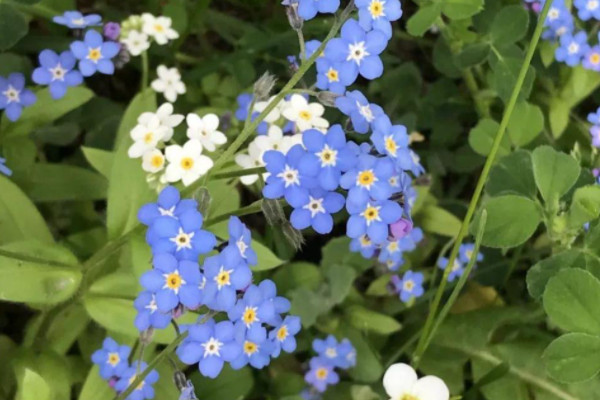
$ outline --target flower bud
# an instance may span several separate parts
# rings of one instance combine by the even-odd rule
[[[212,199],[208,190],[206,187],[201,187],[195,191],[193,197],[198,203],[198,209],[200,213],[204,216],[206,216],[210,206]]]
[[[153,328],[149,328],[146,330],[141,332],[140,335],[140,342],[141,342],[143,346],[150,344],[152,341],[154,329]]]
[[[303,19],[299,16],[298,11],[298,3],[291,1],[286,8],[286,14],[291,27],[296,31],[302,30],[303,24]]]
[[[293,227],[287,220],[282,225],[282,229],[283,233],[289,244],[293,246],[297,251],[301,248],[304,243],[304,239],[302,233],[298,230]]]
[[[281,206],[278,200],[264,198],[262,202],[261,207],[263,213],[269,225],[274,226],[280,225],[285,219],[285,215]]]
[[[395,222],[390,225],[390,230],[394,239],[398,240],[408,235],[412,231],[413,225],[411,221],[404,218],[402,218]]]
[[[121,29],[119,23],[115,22],[108,22],[104,25],[103,30],[103,34],[106,38],[111,40],[114,41],[118,41],[120,34]]]
[[[254,94],[256,101],[263,101],[269,98],[269,96],[276,82],[276,77],[267,71],[255,82],[254,87]]]
[[[340,95],[329,91],[319,91],[316,97],[318,101],[325,106],[331,107],[335,107],[335,102],[336,98],[340,97]]]

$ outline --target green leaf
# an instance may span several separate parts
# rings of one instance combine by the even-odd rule
[[[378,334],[389,335],[400,330],[402,325],[394,319],[388,316],[363,307],[359,305],[354,305],[345,310],[346,317],[351,325],[362,331],[371,331]]]
[[[570,333],[560,337],[552,342],[545,351],[543,357],[546,364],[546,371],[550,377],[560,382],[569,383],[585,381],[590,379],[597,375],[600,370],[600,337],[582,333]]]
[[[358,253],[348,251],[351,239],[347,237],[338,237],[330,240],[322,249],[322,253],[321,266],[324,268],[331,265],[337,264],[339,265],[350,266],[360,273],[372,266],[372,261],[364,258]]]
[[[542,131],[544,127],[544,116],[542,110],[538,106],[525,102],[521,102],[516,105],[507,127],[509,136],[513,144],[518,147],[521,147],[529,143],[537,137]]]
[[[340,337],[348,338],[356,349],[356,363],[355,367],[350,369],[348,373],[355,381],[368,383],[375,382],[379,382],[384,371],[379,356],[368,341],[368,337],[364,335],[358,330],[344,323],[337,332]]]
[[[97,200],[106,198],[107,182],[105,178],[95,172],[82,168],[74,166],[61,164],[48,164],[36,163],[31,170],[27,184],[28,188],[27,192],[32,201],[39,202],[72,201]]]
[[[211,379],[203,377],[196,370],[190,377],[195,387],[197,395],[204,400],[209,400],[242,399],[246,398],[254,386],[254,381],[251,367],[246,367],[237,371],[232,370],[229,366],[226,366],[219,375],[219,379]]]
[[[252,266],[252,271],[263,271],[273,269],[278,267],[282,265],[284,261],[278,258],[270,249],[259,242],[252,240],[251,246],[254,250],[256,252],[258,261],[256,266]]]
[[[542,196],[547,203],[553,204],[559,200],[573,185],[578,179],[580,172],[580,168],[577,162],[573,157],[555,150],[549,146],[541,146],[532,151],[532,156],[533,170],[536,184]]]
[[[18,400],[28,400],[32,399],[39,400],[50,400],[52,399],[50,386],[46,382],[44,378],[31,369],[24,369],[23,377],[19,384],[19,389],[16,398]],[[0,12],[2,12],[1,7]]]
[[[455,56],[456,63],[459,67],[463,69],[467,68],[483,63],[487,58],[491,48],[488,43],[472,43],[467,45]]]
[[[62,355],[66,354],[78,337],[87,326],[90,319],[82,304],[73,304],[63,310],[54,317],[46,332],[44,334],[45,342],[48,348]]]
[[[308,328],[314,325],[319,315],[328,311],[329,307],[328,303],[328,299],[319,293],[313,291],[305,287],[300,287],[289,293],[291,304],[290,314],[299,316],[303,327]]]
[[[17,122],[10,122],[5,115],[3,115],[0,132],[0,137],[4,139],[15,136],[23,135],[27,135],[37,128],[41,127],[54,121],[71,111],[83,105],[93,97],[94,93],[90,90],[82,86],[69,88],[66,95],[62,98],[58,100],[52,98],[48,88],[41,89],[36,92],[37,100],[32,106],[24,108],[23,113]]]
[[[487,193],[492,196],[497,196],[503,194],[518,194],[526,196],[533,199],[536,197],[537,191],[533,174],[531,155],[528,151],[522,150],[518,150],[501,158],[491,170],[486,188]]]
[[[433,206],[425,206],[419,214],[419,224],[425,231],[451,237],[455,237],[460,229],[461,225],[461,221],[455,216],[449,212],[439,207],[431,205]]]
[[[500,45],[504,45],[509,43],[513,43],[523,38],[527,32],[529,21],[529,16],[525,8],[519,5],[513,5],[502,8],[500,11],[494,18],[490,32],[490,38],[493,43]]]
[[[517,246],[527,240],[535,231],[541,220],[540,212],[533,201],[525,197],[514,195],[505,195],[489,199],[481,208],[487,210],[487,220],[482,241],[483,246],[499,248],[508,248]],[[471,225],[472,234],[476,234],[473,231],[478,225],[479,218],[481,214],[481,209]]]
[[[32,349],[21,349],[18,356],[13,361],[13,368],[18,382],[23,382],[25,376],[28,370],[33,371],[43,379],[50,389],[50,399],[54,400],[70,398],[70,371],[66,359],[48,351],[37,352]],[[31,400],[25,397],[21,400]],[[37,400],[34,396],[33,399]]]
[[[9,4],[0,3],[0,51],[5,51],[13,46],[28,33],[28,24],[25,18],[22,14]]]
[[[99,365],[94,365],[88,373],[85,381],[78,398],[80,400],[104,400],[113,398],[115,395],[113,390],[104,379],[100,378]]]
[[[523,61],[521,57],[517,57],[500,54],[501,58],[492,64],[494,72],[491,84],[505,104],[509,99],[515,86]],[[518,97],[519,101],[523,101],[529,97],[535,78],[535,69],[530,66],[528,70],[520,92]],[[496,48],[496,53],[489,53],[492,54],[499,54]]]
[[[14,183],[4,176],[0,175],[0,209],[0,244],[23,240],[37,240],[44,243],[53,243],[54,241],[51,234],[42,217],[34,205],[20,189]]]
[[[480,12],[483,8],[483,0],[447,0],[443,2],[443,9],[442,11],[448,18],[458,20],[467,18],[472,16]]]
[[[441,9],[441,3],[434,3],[429,5],[421,7],[417,12],[413,14],[407,22],[407,30],[411,35],[419,37],[424,35],[431,27],[435,22],[440,15]]]
[[[276,285],[279,293],[285,294],[293,289],[301,286],[313,290],[317,289],[322,279],[321,272],[317,266],[308,262],[300,261],[287,264],[282,267],[274,274],[272,278]]]
[[[156,101],[154,92],[150,88],[140,93],[132,100],[121,121],[115,142],[115,154],[110,174],[107,204],[107,226],[109,239],[113,239],[125,233],[137,224],[137,212],[141,206],[152,201],[156,195],[148,186],[146,179],[146,173],[142,170],[140,159],[130,159],[127,152],[132,142],[128,135],[137,123],[137,119],[141,113],[156,110]]]
[[[561,271],[549,280],[544,292],[543,299],[544,308],[551,320],[562,329],[569,331],[588,333],[596,335],[600,334],[600,300],[600,281],[590,273],[579,268],[570,268]]]
[[[568,103],[564,100],[560,98],[556,97],[552,97],[549,101],[549,109],[548,113],[549,117],[549,124],[554,138],[560,137],[564,131],[568,126],[571,108]]]
[[[77,291],[82,277],[80,270],[77,266],[77,259],[66,249],[57,245],[49,245],[38,242],[32,241],[28,242],[17,242],[2,246],[0,249],[25,255],[32,258],[20,259],[0,255],[0,299],[7,301],[47,304],[55,304],[67,300]],[[48,260],[43,262],[34,260]]]
[[[330,298],[332,305],[341,303],[348,295],[351,289],[356,276],[355,270],[348,266],[338,264],[334,264],[327,267],[325,274],[330,287]]]
[[[597,185],[588,185],[590,186],[579,187],[574,193],[572,202],[568,214],[568,220],[569,226],[576,229],[582,227],[585,223],[596,219],[600,214],[600,187]]]
[[[89,147],[82,146],[81,148],[84,155],[86,159],[92,167],[106,178],[110,178],[110,172],[114,157],[113,153],[108,151]]]
[[[485,118],[480,120],[476,126],[470,130],[468,141],[473,150],[481,155],[486,156],[490,153],[495,137],[499,129],[499,124],[491,119]],[[508,138],[505,136],[501,142],[498,154],[500,156],[510,153],[510,144]]]

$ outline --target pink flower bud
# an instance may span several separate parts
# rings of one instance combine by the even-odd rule
[[[404,237],[408,235],[411,231],[413,227],[412,222],[406,219],[402,218],[390,225],[391,232],[393,236],[396,240]]]

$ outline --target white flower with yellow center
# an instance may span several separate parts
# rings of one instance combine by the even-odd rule
[[[435,376],[426,376],[419,379],[416,372],[410,365],[399,363],[389,367],[384,376],[383,381],[383,385],[387,393],[391,400],[449,400],[450,396],[449,390],[444,381]]]
[[[186,93],[186,85],[181,81],[181,76],[177,68],[168,68],[164,65],[159,65],[157,69],[157,78],[151,84],[152,89],[158,93],[162,93],[169,102],[175,102],[178,96]]]
[[[160,122],[158,117],[154,116],[145,120],[134,127],[130,133],[130,135],[134,142],[127,151],[130,158],[137,158],[142,157],[145,153],[155,149],[159,141],[162,141],[168,131]]]
[[[150,43],[148,35],[144,33],[140,32],[136,30],[130,30],[126,38],[120,40],[122,44],[124,44],[128,52],[133,56],[138,56],[148,49],[150,47]]]
[[[285,118],[295,123],[297,128],[301,132],[310,129],[316,128],[325,129],[329,127],[329,123],[326,119],[322,118],[325,109],[320,103],[308,103],[305,97],[299,94],[293,94],[288,102],[283,106],[282,113]]]
[[[184,118],[184,116],[180,114],[173,114],[174,110],[173,106],[170,102],[165,102],[159,107],[155,113],[149,112],[145,112],[141,114],[138,118],[138,123],[144,124],[148,121],[155,116],[159,119],[161,125],[165,128],[166,132],[161,140],[166,142],[172,138],[174,132],[174,128],[181,124]]]
[[[235,161],[238,165],[244,169],[248,169],[261,167],[265,165],[262,159],[263,150],[257,146],[255,142],[251,142],[248,147],[248,154],[239,153],[235,157]],[[257,181],[259,177],[258,173],[253,175],[247,175],[240,177],[240,181],[245,185],[251,185]],[[267,173],[263,173],[263,180],[269,175]]]
[[[179,38],[178,32],[171,28],[172,22],[171,18],[163,16],[156,17],[148,13],[144,13],[142,16],[142,31],[147,35],[154,38],[157,44],[162,45],[167,44],[169,40],[173,40]]]
[[[302,140],[302,135],[298,134],[289,136],[284,136],[282,130],[279,126],[271,125],[266,135],[261,135],[256,137],[253,142],[262,151],[261,158],[266,151],[273,150],[279,151],[285,154],[296,144],[300,144]]]
[[[265,117],[264,121],[270,124],[275,122],[280,119],[281,115],[281,110],[284,105],[284,102],[280,101]],[[270,103],[274,101],[275,97],[276,96],[272,96],[269,100],[265,101],[257,102],[254,106],[253,111],[261,113],[265,110]]]
[[[155,173],[159,172],[164,169],[165,162],[165,158],[161,150],[155,149],[145,153],[142,157],[142,167],[144,171],[151,173]]]
[[[209,157],[202,155],[202,146],[197,140],[190,140],[183,145],[185,146],[174,145],[168,146],[165,151],[166,158],[169,163],[165,172],[165,177],[168,182],[176,182],[181,180],[185,186],[188,186],[199,178],[207,173],[213,166],[213,162]]]
[[[187,135],[190,139],[198,140],[207,151],[211,152],[215,151],[217,146],[223,145],[227,142],[227,138],[222,132],[218,131],[219,123],[220,122],[218,116],[214,114],[208,114],[202,117],[194,113],[187,114],[186,121],[188,126]]]

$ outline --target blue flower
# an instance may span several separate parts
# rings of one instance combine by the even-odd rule
[[[8,78],[0,77],[0,110],[5,110],[6,115],[9,120],[14,122],[21,116],[23,107],[31,106],[36,100],[35,94],[31,91],[25,88],[25,79],[22,73],[11,73]]]
[[[375,244],[369,239],[369,237],[365,234],[357,238],[352,239],[350,243],[350,250],[353,252],[360,252],[364,258],[369,259],[374,255],[376,248]]]
[[[290,217],[290,221],[293,227],[300,230],[308,228],[310,225],[317,233],[324,234],[330,233],[333,228],[333,219],[331,215],[339,211],[344,207],[345,199],[341,194],[334,192],[328,192],[321,189],[312,189],[308,193],[303,194],[304,198],[301,205],[295,208],[292,212]]]
[[[470,261],[473,256],[474,249],[475,247],[474,243],[463,243],[459,248],[459,259],[461,262],[466,264],[470,262]],[[478,262],[483,260],[483,255],[480,251],[476,256],[476,261]]]
[[[420,297],[424,294],[423,283],[424,277],[422,273],[408,270],[404,274],[402,279],[395,275],[392,278],[392,282],[395,286],[396,290],[399,294],[400,300],[407,304],[411,299]]]
[[[337,348],[338,357],[336,360],[336,366],[342,369],[348,369],[354,367],[356,364],[356,351],[350,340],[344,338],[339,344]]]
[[[455,259],[448,276],[448,281],[451,282],[462,275],[464,271],[464,265],[457,259]],[[438,263],[439,268],[445,271],[449,263],[449,259],[445,257],[441,257]]]
[[[351,238],[357,238],[365,234],[376,244],[383,244],[389,235],[389,225],[399,219],[402,215],[402,209],[396,202],[387,200],[381,201],[375,201],[367,200],[361,204],[347,202],[346,206],[350,216],[347,223],[347,235]]]
[[[165,313],[171,311],[181,303],[188,308],[195,309],[201,305],[202,295],[200,288],[203,278],[197,262],[185,260],[178,261],[174,256],[168,253],[162,253],[154,256],[153,264],[155,268],[143,274],[140,280],[143,287],[151,292],[155,293],[157,306],[159,311]]]
[[[346,369],[355,365],[355,361],[356,351],[347,338],[339,343],[333,335],[329,335],[325,340],[319,339],[314,339],[312,346],[314,351],[318,354],[319,358],[326,361],[326,362],[334,367]]]
[[[591,124],[598,125],[600,124],[600,106],[596,111],[588,114],[587,119]]]
[[[282,350],[288,353],[293,353],[296,349],[297,345],[295,337],[301,329],[301,321],[299,317],[295,316],[286,316],[282,323],[269,333],[269,338],[273,343],[273,351],[272,356],[277,358]]]
[[[66,26],[72,29],[82,29],[91,26],[95,26],[100,25],[101,21],[101,16],[97,14],[90,14],[85,16],[81,13],[77,11],[67,11],[62,15],[53,17],[53,22],[62,25]]]
[[[241,221],[238,217],[232,216],[229,220],[228,228],[229,236],[229,245],[238,249],[238,255],[250,265],[257,265],[257,253],[251,248],[251,232]]]
[[[93,363],[98,365],[101,377],[106,380],[107,380],[113,377],[118,377],[122,376],[128,367],[128,358],[132,349],[124,345],[120,345],[110,337],[107,337],[103,342],[103,347],[92,354],[92,359]]]
[[[597,0],[574,0],[573,4],[578,11],[578,15],[581,20],[586,21],[592,18],[597,19],[595,20],[600,20],[600,2]]]
[[[188,211],[192,211],[197,210],[198,205],[196,200],[190,199],[180,199],[180,192],[173,186],[166,186],[160,193],[158,197],[157,203],[152,203],[142,206],[138,212],[138,218],[141,223],[147,226],[151,226],[157,218],[165,216],[178,219],[178,216]]]
[[[305,381],[313,387],[319,392],[324,392],[329,385],[336,385],[339,381],[339,375],[334,371],[334,367],[326,360],[320,357],[315,357],[310,360],[310,369],[305,375]]]
[[[416,249],[417,245],[424,237],[423,232],[420,228],[413,228],[408,235],[398,239],[398,243],[400,248],[403,252],[407,252]]]
[[[357,20],[351,19],[344,23],[341,29],[341,37],[332,39],[327,45],[326,52],[327,57],[334,62],[339,62],[343,63],[343,67],[348,69],[355,80],[359,74],[365,78],[371,80],[378,78],[383,74],[383,64],[379,56],[383,51],[387,45],[388,41],[385,34],[376,30],[367,33],[359,24]]]
[[[356,78],[353,74],[351,69],[345,68],[343,62],[334,62],[326,58],[317,59],[317,78],[316,87],[322,90],[327,90],[340,95],[344,94],[347,86],[349,86],[354,82]]]
[[[591,47],[583,57],[582,66],[587,69],[595,71],[600,71],[600,46],[596,45],[596,46]]]
[[[305,43],[305,47],[306,57],[309,58],[317,51],[320,46],[321,46],[322,42],[318,40],[310,40]],[[317,60],[318,63],[320,59],[326,58],[324,56],[324,51],[323,54],[319,55],[319,57]]]
[[[340,5],[340,0],[298,0],[298,15],[305,20],[309,20],[315,17],[319,13],[335,13],[338,9]]]
[[[152,370],[125,400],[141,400],[154,398],[155,393],[152,385],[158,381],[159,375],[156,370]],[[127,389],[130,384],[136,379],[138,368],[138,361],[135,361],[124,373],[120,379],[115,383],[115,389],[120,393]],[[149,366],[143,361],[139,366],[139,372],[143,371]]]
[[[1,157],[0,158],[0,173],[1,173],[7,176],[11,176],[12,174],[12,170],[6,166],[6,159]]]
[[[203,221],[202,214],[194,210],[188,210],[181,213],[177,219],[170,216],[161,216],[155,220],[146,235],[147,241],[152,247],[153,254],[170,253],[181,259],[196,261],[199,255],[208,253],[213,249],[216,243],[216,237],[211,233],[201,229]]]
[[[159,329],[163,329],[168,326],[172,318],[172,313],[165,313],[158,311],[155,294],[150,291],[143,291],[138,296],[134,302],[134,306],[138,312],[134,321],[136,328],[140,331],[145,331],[150,328]]]
[[[248,329],[244,323],[240,321],[235,325],[236,333],[236,341],[241,344],[242,350],[240,356],[231,362],[232,369],[240,369],[249,364],[253,367],[258,369],[262,369],[270,363],[270,356],[273,350],[273,344],[267,338],[267,330],[260,324],[254,324]]]
[[[306,152],[301,145],[295,145],[290,149],[286,155],[278,151],[271,150],[264,153],[263,160],[266,165],[266,169],[270,174],[266,180],[266,185],[263,189],[263,194],[266,198],[273,199],[277,199],[284,196],[287,202],[294,207],[299,206],[305,195],[308,189],[315,187],[317,182],[314,178],[306,176],[300,173],[299,168],[300,162]]]
[[[368,31],[374,29],[383,32],[388,40],[392,37],[392,27],[391,22],[400,19],[402,12],[401,4],[399,0],[355,0],[355,4],[359,10],[359,22],[362,28]]]
[[[548,18],[546,21],[547,29],[542,33],[542,38],[546,40],[555,40],[565,34],[571,34],[574,28],[574,22],[572,17],[565,8],[564,17],[557,18],[551,21],[550,22]]]
[[[355,167],[344,174],[340,181],[341,187],[348,190],[347,203],[362,204],[371,198],[375,200],[385,200],[389,198],[393,192],[389,182],[390,178],[395,174],[394,162],[389,157],[379,158],[369,155],[363,155],[358,157],[358,162]]]
[[[374,122],[376,118],[384,114],[383,109],[378,105],[370,103],[364,95],[359,90],[347,92],[345,96],[338,97],[335,101],[336,107],[344,114],[350,117],[354,130],[359,133],[367,133],[369,129],[370,124]]]
[[[587,34],[583,30],[573,35],[566,33],[560,37],[560,45],[555,52],[555,57],[557,61],[563,62],[572,67],[579,64],[583,55],[588,51],[589,47],[587,43]]]
[[[250,106],[252,103],[253,95],[249,93],[243,93],[237,97],[238,108],[235,113],[235,117],[240,121],[244,121],[247,119],[250,112]],[[268,125],[264,120],[257,126],[257,133],[262,135],[267,134],[268,129]],[[252,112],[251,121],[254,121],[260,113],[256,112]]]
[[[420,162],[420,158],[413,150],[409,150],[409,157],[398,159],[399,163],[398,164],[403,170],[412,172],[412,175],[419,176],[425,172],[424,168]]]
[[[96,31],[88,30],[85,35],[84,41],[76,41],[70,44],[70,48],[73,54],[79,61],[79,69],[84,77],[88,77],[97,72],[110,75],[114,74],[114,63],[110,60],[120,52],[120,46],[117,42],[108,41],[104,42],[102,35]]]
[[[275,317],[271,320],[266,320],[265,322],[272,326],[275,326],[281,323],[281,318],[279,314],[287,313],[291,309],[291,304],[289,300],[283,297],[277,295],[277,289],[275,283],[272,281],[267,279],[260,282],[258,286],[265,300],[270,302],[273,304],[275,312]]]
[[[204,287],[204,303],[210,308],[219,311],[228,311],[235,305],[236,299],[236,291],[244,289],[251,283],[252,273],[250,269],[246,263],[240,260],[237,248],[228,245],[220,254],[206,258],[204,262],[204,273],[206,280]]]
[[[181,361],[186,364],[190,365],[198,363],[200,372],[203,376],[211,378],[216,378],[222,370],[225,362],[231,362],[239,357],[242,351],[241,345],[235,339],[235,332],[234,325],[229,321],[225,321],[217,323],[212,319],[202,324],[196,324],[188,328],[189,333],[187,338],[183,342],[177,349],[176,353]]]
[[[375,119],[372,125],[373,129],[373,133],[371,136],[371,140],[379,153],[391,157],[404,169],[409,169],[412,164],[412,157],[410,153],[409,144],[409,138],[406,127],[402,125],[393,125],[388,117],[384,114]]]
[[[389,240],[383,245],[382,245],[378,260],[383,263],[386,263],[389,269],[393,271],[398,269],[398,268],[403,262],[403,249],[402,251],[400,240]]]
[[[60,99],[65,95],[68,87],[80,85],[83,81],[83,77],[79,71],[73,69],[76,63],[76,59],[70,51],[64,51],[59,55],[53,51],[46,49],[39,54],[39,61],[41,66],[35,69],[32,76],[32,80],[36,83],[42,85],[49,85],[51,96],[55,99]]]
[[[268,323],[272,325],[276,325],[277,320],[276,316],[275,305],[270,299],[266,298],[262,290],[257,285],[251,285],[245,292],[242,298],[238,299],[234,307],[228,309],[228,316],[231,321],[236,322],[242,322],[248,328],[256,324],[264,323]]]

